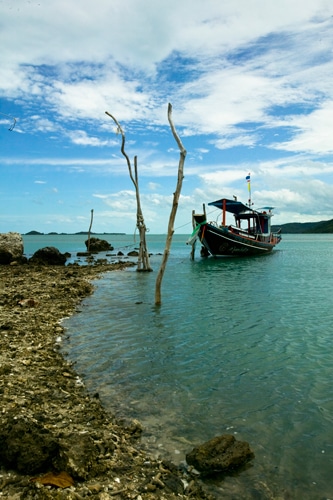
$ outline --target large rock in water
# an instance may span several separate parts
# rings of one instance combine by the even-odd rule
[[[53,247],[44,247],[44,248],[37,250],[30,259],[29,262],[36,264],[47,265],[64,265],[67,259],[66,255],[61,253],[57,248]]]
[[[218,436],[196,447],[189,453],[186,456],[187,463],[194,466],[199,471],[205,474],[211,474],[215,472],[225,472],[232,471],[244,465],[250,460],[254,458],[254,454],[250,448],[249,444],[244,441],[237,441],[233,435],[227,435]]]
[[[16,232],[11,232],[7,233],[0,233],[0,264],[9,264],[14,261],[22,259],[24,249],[23,240],[21,234]]]
[[[98,252],[105,251],[113,250],[113,247],[108,241],[93,237],[89,239],[91,240],[86,240],[85,243],[87,250],[94,252]]]

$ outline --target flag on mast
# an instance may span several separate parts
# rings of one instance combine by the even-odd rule
[[[251,189],[250,176],[250,172],[246,177],[246,179],[248,187],[248,190],[250,193]]]
[[[249,197],[248,202],[248,206],[250,207],[252,203],[251,200],[251,187],[250,176],[250,172],[246,177],[246,179],[248,187]]]

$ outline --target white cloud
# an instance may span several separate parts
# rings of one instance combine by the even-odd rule
[[[307,115],[295,116],[285,120],[285,125],[293,128],[296,132],[290,141],[274,145],[278,149],[283,149],[288,151],[316,153],[320,151],[322,153],[333,153],[333,146],[331,132],[333,125],[333,99],[332,101],[326,102],[318,109]]]
[[[100,138],[96,137],[89,136],[84,130],[73,130],[68,133],[69,136],[73,144],[88,146],[98,147],[113,146],[117,145],[117,141],[105,140],[101,140]]]
[[[153,191],[155,191],[161,187],[161,185],[155,182],[149,182],[148,184],[148,188]]]
[[[58,126],[54,125],[56,124],[50,120],[46,118],[41,117],[37,115],[35,115],[30,117],[31,122],[32,120],[31,126],[34,132],[52,132],[58,130]]]
[[[331,75],[332,25],[329,0],[289,1],[245,0],[218,2],[209,0],[203,4],[197,0],[172,1],[164,5],[148,0],[143,10],[141,1],[110,2],[101,0],[93,4],[87,0],[82,0],[79,6],[72,1],[50,1],[46,4],[16,0],[15,5],[10,2],[1,6],[3,29],[2,76],[0,86],[6,96],[23,97],[23,107],[29,96],[34,96],[55,112],[53,120],[41,116],[35,124],[35,131],[56,131],[67,126],[59,118],[75,121],[92,120],[105,123],[104,111],[109,110],[122,122],[143,122],[166,125],[166,100],[174,102],[178,112],[178,124],[185,127],[185,135],[214,133],[218,136],[214,144],[218,149],[227,149],[238,145],[253,146],[262,138],[255,127],[281,126],[270,113],[271,107],[333,99],[333,92],[327,78],[318,78],[318,74]],[[300,150],[312,132],[311,120],[317,119],[318,132],[311,151],[328,152],[328,141],[321,133],[325,126],[325,107],[321,116],[307,115],[309,123],[295,118],[283,123],[299,132],[292,141],[285,141],[275,147],[292,151]],[[175,53],[191,59],[193,78],[182,84],[163,81],[163,65]],[[76,137],[75,143],[83,145],[105,145],[103,140]],[[242,130],[239,124],[253,123],[252,131]]]
[[[333,123],[333,88],[331,84],[333,43],[331,0],[226,0],[222,1],[174,0],[162,3],[155,0],[80,0],[50,0],[46,3],[33,0],[8,0],[0,4],[1,79],[0,83],[1,103],[19,113],[16,132],[20,132],[20,142],[14,144],[15,134],[10,134],[1,153],[1,167],[15,166],[35,173],[33,178],[45,178],[49,185],[61,185],[51,175],[63,172],[89,185],[92,179],[102,179],[98,200],[120,218],[128,216],[135,221],[133,191],[124,191],[124,186],[130,185],[126,163],[120,151],[120,137],[115,136],[115,124],[103,113],[108,109],[120,121],[126,133],[126,149],[131,159],[137,154],[143,202],[147,207],[147,219],[157,225],[160,217],[166,217],[172,191],[169,184],[176,178],[179,153],[171,135],[167,120],[167,102],[173,102],[175,124],[188,151],[181,207],[189,209],[223,195],[247,196],[244,177],[249,170],[253,178],[253,192],[259,201],[271,196],[275,204],[281,206],[281,214],[304,213],[321,192],[319,213],[330,211],[330,194],[333,177],[332,143],[330,133]],[[114,190],[107,197],[103,190],[106,175]],[[91,191],[98,193],[98,187],[91,186]],[[1,117],[0,124],[6,126],[7,122]],[[30,138],[41,142],[30,143]]]

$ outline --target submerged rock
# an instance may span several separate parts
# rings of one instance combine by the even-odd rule
[[[199,471],[206,474],[210,474],[216,472],[226,472],[237,469],[245,464],[250,460],[254,458],[254,454],[250,448],[249,443],[242,441],[237,441],[233,435],[227,435],[218,436],[196,447],[189,453],[186,456],[187,463],[194,466]]]
[[[126,255],[135,257],[139,256],[139,252],[135,250],[131,251]]]
[[[101,239],[93,237],[94,238],[90,238],[90,240],[86,240],[85,243],[86,246],[88,251],[97,252],[113,250],[113,247],[108,241]]]

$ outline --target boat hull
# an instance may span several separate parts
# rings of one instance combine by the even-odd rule
[[[209,223],[207,223],[200,226],[198,233],[198,238],[201,243],[208,253],[215,257],[232,256],[243,256],[262,255],[269,254],[273,249],[275,245],[278,241],[273,240],[272,242],[259,241],[256,237],[246,236],[235,233],[227,227],[216,227]]]

